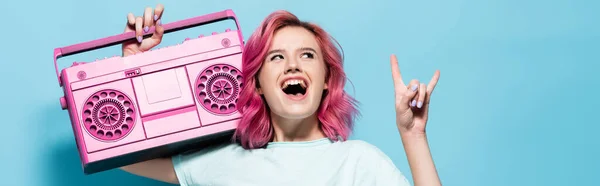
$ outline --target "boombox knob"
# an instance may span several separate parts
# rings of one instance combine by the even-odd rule
[[[212,36],[213,35],[219,34],[216,32],[212,32]]]
[[[231,31],[231,30],[232,29],[228,28],[224,31],[228,32]]]
[[[205,37],[203,36],[205,35],[201,34],[197,37],[200,38]]]
[[[60,97],[59,101],[60,101],[61,108],[64,110],[67,109],[67,105],[65,97],[63,96],[64,97]]]
[[[185,41],[189,41],[191,39],[189,38],[185,38],[184,42]]]

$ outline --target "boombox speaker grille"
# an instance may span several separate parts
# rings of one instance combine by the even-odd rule
[[[89,134],[98,139],[104,141],[114,141],[124,138],[131,130],[135,122],[136,112],[134,104],[128,96],[119,91],[108,89],[106,90],[99,91],[89,97],[82,111],[82,116],[85,128]]]
[[[207,111],[217,115],[225,115],[230,114],[236,111],[236,106],[237,100],[242,84],[242,78],[241,71],[233,66],[225,64],[217,64],[208,67],[199,75],[196,81],[196,96],[198,100]]]

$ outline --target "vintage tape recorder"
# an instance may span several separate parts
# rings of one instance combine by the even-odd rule
[[[68,110],[84,173],[91,174],[187,150],[194,144],[210,141],[212,139],[230,137],[237,126],[240,115],[237,111],[237,99],[242,87],[242,55],[244,42],[237,18],[232,9],[213,13],[163,25],[165,37],[167,33],[215,22],[234,19],[237,30],[228,29],[221,33],[214,32],[210,35],[185,39],[182,43],[153,50],[125,57],[117,56],[91,62],[74,62],[73,65],[60,71],[57,62],[58,58],[120,44],[125,41],[135,40],[135,32],[130,32],[69,46],[54,49],[54,64],[59,83],[65,94],[60,99],[61,108]],[[153,27],[144,36],[149,37],[154,31]]]

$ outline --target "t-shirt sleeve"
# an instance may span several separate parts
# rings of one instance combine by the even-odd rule
[[[376,185],[402,186],[410,186],[409,182],[402,172],[397,168],[390,158],[382,154],[383,155],[380,160],[379,167],[377,170],[376,178],[375,179]]]
[[[410,186],[409,182],[402,172],[397,168],[391,159],[378,148],[372,145],[365,143],[365,147],[362,159],[364,166],[368,167],[369,175],[371,175],[371,183],[368,185],[381,186]]]
[[[175,172],[180,185],[184,186],[193,185],[202,185],[205,183],[210,183],[211,173],[217,169],[222,167],[218,165],[218,162],[222,161],[223,157],[231,147],[227,144],[220,144],[218,145],[210,146],[199,150],[182,153],[171,157]]]

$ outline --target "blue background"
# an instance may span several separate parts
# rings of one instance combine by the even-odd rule
[[[600,105],[600,79],[596,73],[600,62],[599,1],[526,1],[508,0],[480,1],[476,0],[370,1],[243,1],[184,1],[162,1],[166,8],[163,23],[169,22],[230,8],[238,15],[246,39],[265,16],[277,9],[287,9],[303,19],[319,23],[334,36],[344,48],[346,60],[345,67],[352,83],[347,89],[361,102],[362,115],[352,138],[365,140],[377,146],[390,156],[407,177],[412,180],[401,142],[394,123],[393,90],[389,64],[389,54],[397,53],[405,81],[415,78],[428,82],[435,69],[441,69],[441,78],[433,98],[428,133],[433,156],[444,185],[468,186],[495,185],[596,185],[600,166],[598,109]],[[3,20],[1,53],[2,105],[0,171],[2,185],[150,185],[157,186],[165,184],[131,175],[117,169],[88,176],[83,176],[66,110],[61,110],[58,99],[63,94],[57,83],[51,59],[53,48],[122,33],[128,11],[140,16],[146,6],[155,6],[159,1],[128,0],[77,1],[73,0],[37,1],[4,1],[0,16]],[[119,54],[119,45],[102,51],[78,56],[83,60]],[[181,42],[184,36],[164,37],[170,42]],[[67,59],[60,61],[63,67],[73,62]]]

